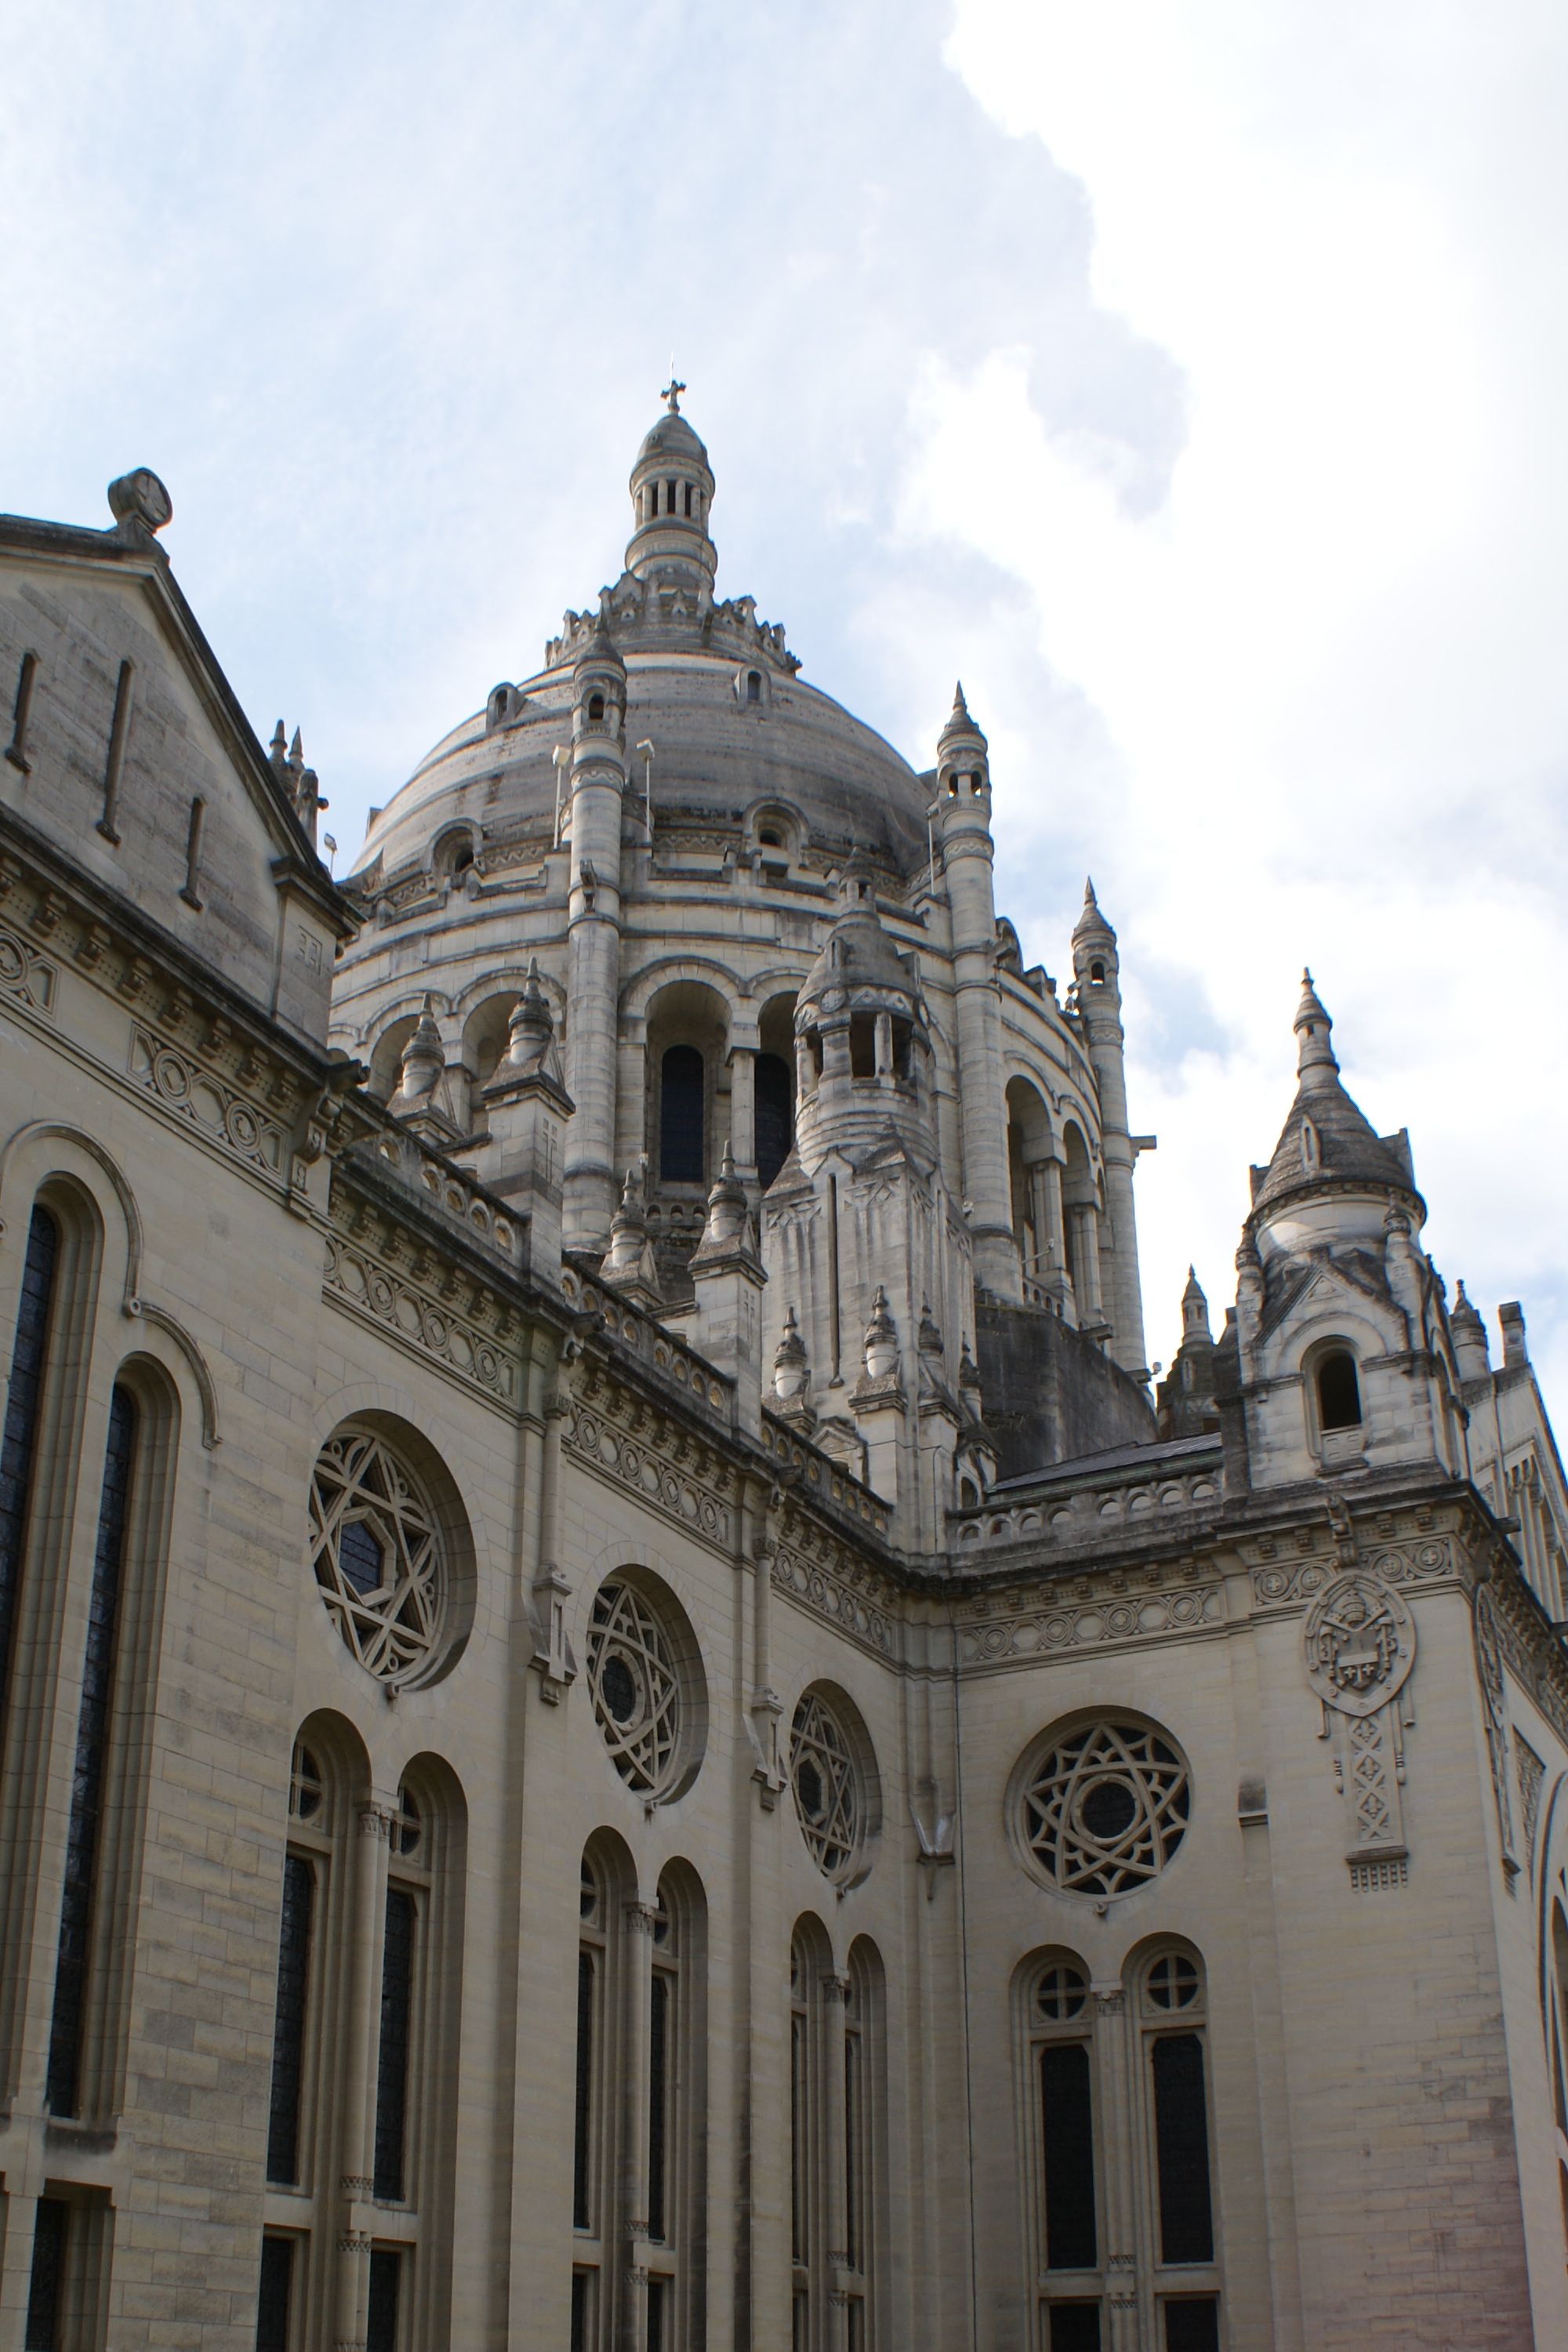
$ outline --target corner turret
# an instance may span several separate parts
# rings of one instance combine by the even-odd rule
[[[1467,1460],[1460,1371],[1440,1280],[1415,1239],[1426,1218],[1405,1132],[1380,1139],[1342,1085],[1328,1013],[1308,972],[1293,1025],[1299,1042],[1297,1094],[1268,1167],[1252,1171],[1253,1201],[1237,1255],[1236,1393],[1243,1416],[1227,1439],[1226,1483],[1267,1486],[1321,1476],[1345,1477],[1417,1462],[1465,1475]],[[1245,1475],[1231,1454],[1245,1451]]]
[[[972,717],[960,681],[949,717],[939,737],[935,797],[928,813],[940,849],[952,947],[959,1076],[958,1097],[964,1192],[978,1279],[997,1297],[1014,1301],[1022,1296],[1022,1271],[1013,1226],[1000,1006],[995,969],[996,945],[990,779],[987,738]]]
[[[1083,907],[1071,940],[1079,1012],[1086,1050],[1096,1075],[1100,1100],[1104,1174],[1104,1203],[1094,1241],[1098,1260],[1085,1267],[1091,1277],[1097,1275],[1102,1309],[1110,1326],[1110,1350],[1115,1358],[1138,1381],[1147,1381],[1132,1175],[1139,1149],[1152,1149],[1152,1139],[1131,1136],[1127,1104],[1117,935],[1100,909],[1091,877],[1086,879]],[[1080,1286],[1079,1311],[1091,1307]]]
[[[618,1193],[614,1159],[618,997],[620,978],[622,808],[626,779],[626,672],[602,616],[574,667],[570,794],[570,876],[568,925],[571,1020],[568,1039],[571,1090],[576,1108],[567,1136],[564,1235],[569,1247],[602,1251],[607,1246]]]

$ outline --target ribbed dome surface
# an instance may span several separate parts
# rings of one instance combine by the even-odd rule
[[[633,747],[645,740],[654,743],[653,798],[660,824],[680,817],[698,826],[733,827],[761,801],[777,802],[798,813],[816,849],[844,856],[859,846],[907,875],[926,859],[928,788],[886,740],[827,697],[798,679],[773,673],[765,707],[748,706],[738,693],[735,664],[696,652],[646,656],[624,646],[627,666],[626,745],[634,789],[644,785],[645,760]],[[484,854],[504,864],[507,845],[549,835],[557,791],[552,751],[571,739],[571,673],[563,667],[524,683],[525,703],[513,723],[487,731],[485,712],[477,712],[439,742],[374,821],[358,870],[372,891],[427,861],[433,840],[459,820],[481,827]]]

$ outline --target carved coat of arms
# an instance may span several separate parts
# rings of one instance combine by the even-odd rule
[[[1400,1689],[1414,1666],[1415,1627],[1403,1597],[1369,1574],[1353,1572],[1340,1577],[1321,1592],[1308,1617],[1304,1633],[1305,1661],[1310,1682],[1325,1704],[1351,1716],[1367,1716],[1380,1707]]]

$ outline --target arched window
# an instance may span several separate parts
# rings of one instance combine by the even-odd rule
[[[695,1046],[678,1043],[665,1049],[660,1068],[659,1164],[661,1181],[700,1183],[705,1182],[706,1063],[702,1053]]]
[[[886,2253],[882,2243],[886,2147],[885,1976],[879,1951],[864,1936],[851,1946],[845,1999],[845,2279],[849,2352],[876,2352],[879,2345],[879,2277]]]
[[[79,2116],[89,1962],[93,1941],[95,1877],[106,1793],[110,1726],[132,1476],[137,1448],[139,1410],[128,1385],[117,1381],[111,1395],[106,1459],[100,1504],[67,1845],[54,2001],[47,2074],[47,2098],[52,2116]]]
[[[746,688],[746,698],[748,703],[753,705],[761,702],[763,690],[761,674],[753,670],[747,673]]]
[[[857,1939],[845,1977],[835,1973],[826,1936],[819,1921],[808,1916],[798,1921],[790,1948],[790,2061],[792,2352],[874,2352],[885,2344],[879,2324],[886,2111],[884,1978],[879,1954],[867,1938]],[[841,2331],[835,2309],[841,2302],[847,2312]]]
[[[650,2352],[668,2352],[696,2338],[705,2307],[706,1906],[698,1874],[681,1861],[666,1866],[652,1906],[637,1901],[629,1858],[617,1839],[600,1832],[584,1851],[580,1877],[570,2341],[574,2352],[613,2352],[629,2293],[647,2295],[644,2339]],[[643,2280],[623,2266],[636,2259],[643,2265]]]
[[[1022,2063],[1020,2083],[1030,2174],[1026,2260],[1036,2314],[1033,2352],[1096,2352],[1106,2339],[1107,2299],[1119,2285],[1111,2250],[1129,2257],[1152,2300],[1151,2344],[1163,2352],[1218,2352],[1220,2304],[1210,2156],[1203,1968],[1194,1952],[1163,1942],[1143,1951],[1129,1968],[1124,1993],[1096,1996],[1085,1964],[1072,1952],[1056,1948],[1035,1956],[1014,1981]],[[1135,2093],[1130,2114],[1125,2087],[1131,2064]],[[1112,2236],[1107,2215],[1127,2216]]]
[[[60,1244],[60,1228],[49,1210],[39,1204],[33,1211],[27,1234],[0,1454],[0,1709],[7,1704],[10,1661],[40,1423],[47,1353],[52,1319]]]
[[[1142,2056],[1142,2089],[1147,2125],[1145,2144],[1152,2147],[1152,2284],[1163,2323],[1160,2339],[1170,2352],[1219,2352],[1219,2303],[1206,2072],[1205,1981],[1201,1964],[1191,1951],[1165,1950],[1144,1964],[1135,1979]]]
[[[1565,2242],[1568,2238],[1568,1919],[1560,1902],[1554,1899],[1552,1903],[1548,1947],[1543,1972],[1548,2043],[1552,2068],[1558,2184]]]
[[[830,2168],[836,2140],[842,2144],[845,2076],[842,2050],[833,2047],[842,2037],[844,1986],[832,1971],[830,1947],[819,1922],[807,1916],[797,1923],[789,1951],[792,2352],[829,2352],[831,2273],[828,2251],[845,2245],[846,2221],[834,2212]]]
[[[1100,2345],[1102,2287],[1094,2034],[1095,2014],[1087,1971],[1075,1955],[1053,1951],[1031,1965],[1021,1988],[1028,2144],[1034,2171],[1030,2201],[1032,2266],[1038,2284],[1038,2341],[1043,2352],[1074,2352]]]
[[[605,716],[605,698],[603,693],[595,692],[588,698],[587,715],[590,722],[602,722]]]
[[[787,1158],[794,1141],[794,1076],[790,1063],[780,1054],[763,1052],[756,1056],[754,1084],[756,1159],[759,1181],[764,1192],[773,1183]]]
[[[1316,1379],[1320,1424],[1324,1433],[1358,1427],[1363,1420],[1355,1360],[1347,1349],[1334,1349],[1321,1357],[1317,1367]]]
[[[444,2342],[448,2335],[456,2144],[454,2032],[462,1955],[467,1807],[450,1769],[433,1757],[410,1764],[390,1817],[370,1807],[364,1757],[346,1725],[321,1717],[303,1725],[293,1751],[281,1909],[267,2179],[300,2193],[300,2228],[263,2241],[259,2291],[262,2319],[328,2311],[340,2292],[337,2204],[342,2178],[363,2179],[373,2203],[402,2217],[365,2248],[356,2284],[356,2336],[375,2352],[395,2352],[403,2342]],[[369,1978],[354,1972],[353,1921],[378,1922]]]

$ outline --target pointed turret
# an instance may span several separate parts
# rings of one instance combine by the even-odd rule
[[[1268,1168],[1252,1170],[1253,1201],[1237,1258],[1236,1353],[1221,1406],[1242,1412],[1225,1421],[1227,1488],[1270,1486],[1320,1475],[1346,1478],[1415,1461],[1462,1473],[1464,1415],[1458,1408],[1447,1350],[1432,1343],[1444,1317],[1441,1282],[1416,1239],[1426,1211],[1415,1184],[1407,1135],[1379,1137],[1343,1087],[1331,1040],[1331,1021],[1309,971],[1293,1024],[1299,1047],[1297,1093]]]
[[[952,797],[960,797],[966,788],[970,793],[989,793],[988,740],[969,711],[962,682],[957,681],[952,710],[939,738],[939,784]]]
[[[1183,1333],[1181,1346],[1157,1391],[1156,1403],[1161,1437],[1170,1439],[1195,1435],[1218,1427],[1218,1415],[1215,1399],[1215,1349],[1206,1297],[1197,1280],[1194,1267],[1191,1266],[1181,1301]]]
[[[1197,1280],[1194,1267],[1190,1265],[1188,1280],[1182,1296],[1183,1329],[1184,1340],[1195,1339],[1213,1342],[1206,1297]]]
[[[1087,950],[1092,942],[1100,942],[1112,950],[1116,948],[1117,934],[1100,909],[1091,876],[1086,877],[1083,906],[1072,935],[1076,964],[1080,945]]]
[[[939,736],[934,799],[928,812],[940,852],[940,873],[945,891],[957,987],[955,1011],[963,1184],[978,1275],[984,1286],[1005,1299],[1021,1296],[1022,1270],[1013,1226],[1000,1006],[995,978],[996,936],[988,744],[984,734],[971,715],[961,681],[956,687],[952,711]]]
[[[701,1355],[733,1380],[737,1424],[754,1434],[761,1433],[763,1341],[761,1299],[765,1279],[745,1189],[737,1176],[731,1147],[726,1140],[719,1178],[710,1191],[704,1233],[688,1265],[694,1286],[694,1303],[683,1318],[689,1337]]]
[[[1100,908],[1091,877],[1086,877],[1083,907],[1071,940],[1078,1004],[1085,1045],[1098,1080],[1104,1165],[1104,1205],[1085,1204],[1073,1271],[1079,1312],[1091,1318],[1096,1277],[1103,1313],[1110,1328],[1110,1352],[1139,1381],[1147,1381],[1133,1193],[1136,1150],[1150,1148],[1152,1138],[1133,1143],[1128,1114],[1116,932]]]
[[[1355,1194],[1379,1202],[1375,1228],[1381,1233],[1383,1208],[1395,1196],[1419,1225],[1425,1222],[1426,1208],[1415,1185],[1406,1133],[1380,1139],[1344,1088],[1331,1043],[1332,1023],[1307,971],[1293,1027],[1299,1041],[1297,1095],[1267,1169],[1253,1168],[1253,1209],[1248,1226],[1261,1234],[1281,1205],[1312,1197]]]
[[[1464,1281],[1458,1283],[1456,1301],[1449,1317],[1450,1332],[1453,1340],[1457,1368],[1462,1381],[1487,1377],[1490,1371],[1489,1342],[1484,1320],[1467,1295]]]
[[[399,1086],[387,1105],[395,1116],[403,1117],[427,1109],[444,1070],[445,1060],[441,1036],[434,1016],[432,994],[426,992],[417,1023],[404,1049],[401,1060]]]

